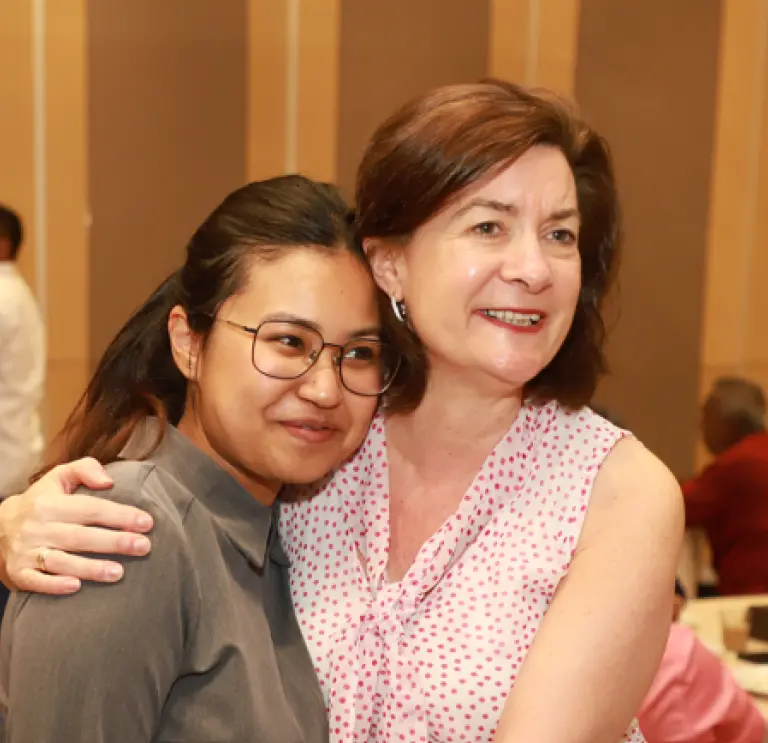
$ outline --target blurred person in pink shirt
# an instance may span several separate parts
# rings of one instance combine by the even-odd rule
[[[660,667],[638,715],[640,727],[648,743],[765,743],[766,723],[751,697],[738,684],[723,662],[702,644],[691,629],[676,622],[684,601],[675,601],[675,612],[665,652]],[[678,584],[675,591],[678,597],[684,598]]]

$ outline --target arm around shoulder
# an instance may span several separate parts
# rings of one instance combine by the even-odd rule
[[[61,598],[34,594],[19,594],[10,603],[2,634],[2,686],[8,711],[6,735],[8,743],[45,743],[66,740],[95,743],[118,740],[124,743],[150,743],[168,694],[182,667],[186,638],[199,608],[188,548],[180,517],[148,494],[146,465],[128,465],[118,474],[110,498],[149,511],[154,518],[153,550],[149,557],[133,560],[122,581],[109,586],[85,585],[79,593]]]
[[[563,579],[507,702],[496,738],[497,743],[618,743],[648,690],[665,647],[671,621],[674,580],[684,526],[682,498],[677,482],[667,468],[634,438],[621,440],[609,454],[595,480],[585,523],[567,576]]]

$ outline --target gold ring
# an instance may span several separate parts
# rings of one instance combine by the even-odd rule
[[[46,565],[46,559],[48,555],[52,550],[49,548],[42,548],[38,553],[36,559],[38,567],[41,572],[48,572]]]

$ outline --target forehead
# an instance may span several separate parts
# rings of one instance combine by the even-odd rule
[[[475,186],[471,187],[456,200],[451,211],[457,211],[475,199],[486,199],[512,205],[521,210],[529,208],[551,210],[577,207],[576,191],[574,177],[569,164],[561,150],[552,146],[538,145],[530,149],[514,162]]]
[[[256,321],[265,314],[281,312],[298,315],[317,322],[334,321],[345,312],[354,320],[365,314],[366,318],[376,314],[376,304],[372,278],[360,259],[343,249],[303,248],[289,248],[285,254],[269,261],[251,260],[247,268],[247,281],[243,289],[231,302],[249,313],[249,321]]]

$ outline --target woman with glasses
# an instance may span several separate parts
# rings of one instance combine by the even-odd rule
[[[248,185],[229,195],[191,237],[184,266],[152,295],[116,336],[105,353],[81,401],[62,432],[60,452],[53,464],[84,456],[98,457],[114,482],[110,500],[147,510],[154,522],[152,553],[106,592],[89,586],[52,607],[49,597],[18,593],[8,607],[2,634],[2,682],[8,743],[193,741],[324,741],[328,730],[321,693],[293,611],[288,584],[288,568],[276,531],[275,499],[282,484],[315,482],[355,451],[369,426],[379,395],[387,389],[399,365],[399,354],[384,343],[371,272],[349,229],[345,205],[332,187],[293,176]],[[50,553],[42,552],[39,562],[46,569]]]
[[[587,408],[604,368],[602,307],[617,265],[620,211],[609,153],[604,140],[558,99],[497,81],[429,90],[396,112],[372,136],[357,175],[356,226],[381,291],[403,361],[361,447],[333,476],[315,485],[287,491],[279,522],[297,617],[321,682],[333,741],[552,743],[638,743],[642,736],[632,718],[652,680],[667,638],[674,576],[683,523],[679,489],[667,469],[634,439]],[[65,550],[133,553],[129,535],[79,527],[93,522],[136,532],[138,513],[106,502],[69,501],[60,494],[72,481],[98,484],[92,465],[73,465],[0,507],[0,527],[11,576],[25,587],[60,593],[78,589],[72,577],[102,580],[111,561],[86,562]],[[69,542],[61,534],[64,520],[79,526]],[[126,566],[126,581],[137,567]]]

